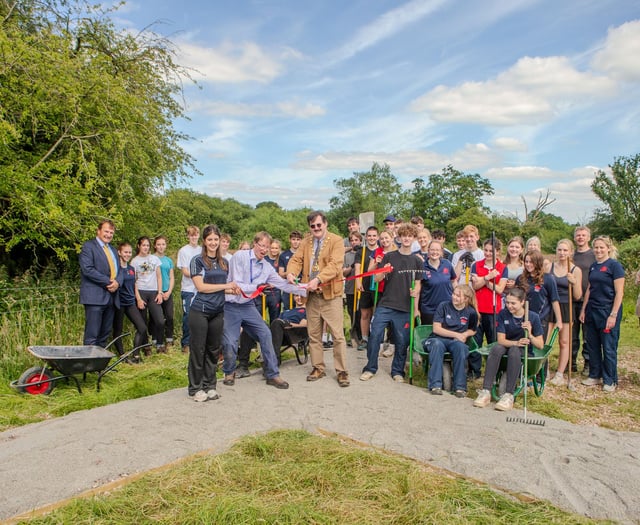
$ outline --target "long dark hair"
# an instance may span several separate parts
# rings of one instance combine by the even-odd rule
[[[542,253],[536,250],[531,250],[526,252],[524,259],[529,257],[534,266],[533,272],[528,272],[525,265],[522,275],[522,287],[527,295],[529,291],[529,280],[531,280],[533,285],[542,285],[544,282],[544,257]]]
[[[139,238],[138,237],[136,248],[136,255],[139,255],[140,253],[140,249],[141,245],[144,240],[148,241],[150,246],[150,251],[151,249],[151,241],[149,237],[147,236],[143,236]]]
[[[207,269],[211,269],[214,259],[220,268],[226,271],[228,270],[228,265],[226,259],[221,254],[219,247],[217,248],[215,259],[208,256],[206,245],[204,241],[210,234],[216,234],[220,239],[221,233],[219,229],[216,225],[211,224],[204,227],[202,234],[202,238],[203,242],[201,255],[203,262]]]

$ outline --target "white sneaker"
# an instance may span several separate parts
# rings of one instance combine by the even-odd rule
[[[404,383],[404,378],[403,376],[398,374],[393,376],[393,380],[397,383]]]
[[[219,398],[220,397],[218,393],[217,393],[215,389],[210,389],[206,392],[208,400],[215,400]]]
[[[489,405],[491,401],[491,395],[490,391],[486,389],[478,390],[478,396],[474,401],[473,406],[476,407],[483,408]]]
[[[362,373],[359,379],[362,381],[367,381],[374,377],[375,374],[369,371],[366,371]]]
[[[602,379],[598,378],[593,378],[589,377],[581,381],[581,384],[587,386],[593,386],[598,385],[602,383]]]
[[[556,373],[553,379],[549,380],[551,384],[557,386],[561,386],[565,384],[565,379],[562,373]]]
[[[193,400],[196,402],[204,402],[208,400],[209,398],[207,394],[204,390],[200,390],[193,396]]]
[[[603,391],[607,393],[611,393],[615,392],[616,388],[616,385],[614,384],[605,384],[603,387]]]
[[[507,411],[512,409],[514,402],[514,398],[513,394],[505,393],[496,404],[495,409],[501,411]]]

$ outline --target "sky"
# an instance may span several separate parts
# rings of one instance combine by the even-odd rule
[[[271,200],[288,209],[306,207],[328,210],[330,197],[336,195],[334,180],[369,171],[373,163],[387,163],[404,188],[413,188],[411,180],[441,172],[448,164],[465,173],[477,173],[490,181],[496,193],[484,201],[493,211],[524,217],[523,197],[531,211],[548,189],[555,202],[545,210],[573,223],[586,223],[601,204],[589,189],[597,169],[608,171],[616,157],[640,154],[640,0],[408,0],[318,0],[311,3],[289,0],[130,0],[112,16],[120,27],[136,32],[149,28],[175,43],[177,63],[189,67],[198,86],[186,82],[184,97],[187,120],[176,121],[176,128],[194,138],[183,146],[192,155],[201,174],[183,183],[196,191],[253,205]]]

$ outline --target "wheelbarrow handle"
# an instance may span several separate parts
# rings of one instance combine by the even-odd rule
[[[136,351],[144,347],[151,346],[153,343],[147,343],[136,347],[120,356],[115,362],[108,366],[98,374],[97,389],[98,393],[100,390],[100,384],[102,377],[115,368],[124,361],[131,355]]]
[[[124,337],[131,335],[131,332],[125,332],[112,340],[106,347],[103,348],[106,350],[110,348],[114,343]]]

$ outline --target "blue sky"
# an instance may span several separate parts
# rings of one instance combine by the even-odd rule
[[[201,88],[187,87],[184,100],[190,120],[175,125],[196,139],[185,145],[203,174],[185,183],[195,190],[252,204],[272,199],[287,209],[305,206],[327,210],[329,198],[335,194],[334,179],[369,170],[373,162],[388,163],[401,184],[409,188],[414,178],[440,172],[448,163],[465,173],[478,173],[491,181],[496,194],[485,201],[493,210],[523,215],[522,195],[531,209],[548,188],[556,202],[546,210],[573,222],[585,222],[599,203],[589,189],[596,169],[606,169],[615,157],[640,154],[640,1],[609,0],[506,0],[321,1],[312,2],[261,0],[131,0],[114,15],[119,25],[135,31],[148,27],[176,43],[178,63],[192,68]]]

